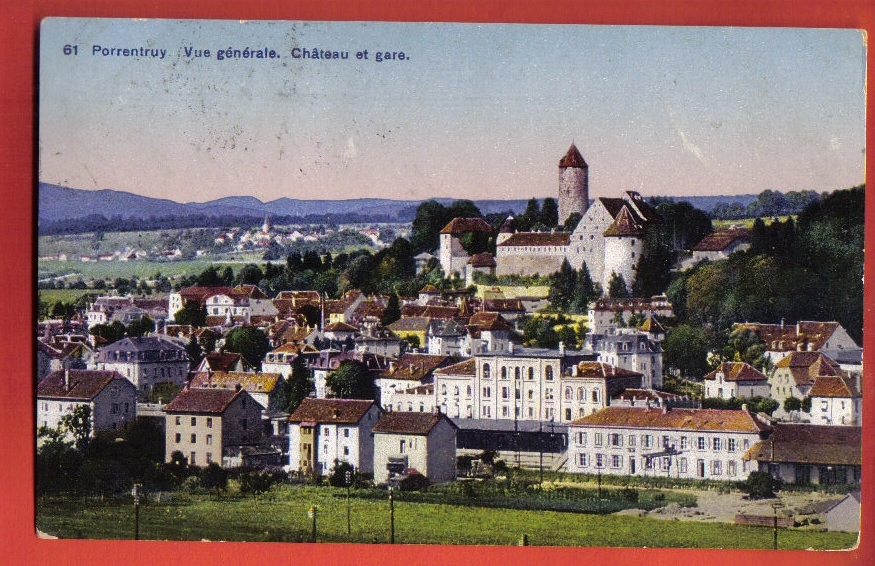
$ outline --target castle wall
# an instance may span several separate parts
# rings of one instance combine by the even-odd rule
[[[607,291],[612,272],[622,276],[627,286],[630,290],[635,280],[637,266],[643,247],[642,238],[634,236],[604,237],[605,246],[604,259],[604,268],[601,279],[603,289]]]
[[[593,281],[599,282],[603,280],[605,256],[605,240],[603,233],[613,223],[613,218],[603,204],[597,200],[586,212],[572,234],[567,253],[568,261],[574,269],[579,270],[585,262]]]
[[[527,251],[509,252],[498,248],[496,259],[496,276],[515,274],[529,276],[537,274],[548,275],[558,271],[565,257],[565,246],[558,246],[554,248],[559,251],[540,252],[536,251]]]
[[[469,256],[462,246],[459,239],[451,234],[440,234],[440,248],[439,255],[441,267],[444,270],[445,276],[450,277],[453,273],[457,273],[461,276],[465,275],[467,263],[469,259]]]
[[[559,224],[563,224],[570,214],[577,212],[584,215],[588,207],[588,169],[580,167],[559,167],[559,182],[558,217]]]

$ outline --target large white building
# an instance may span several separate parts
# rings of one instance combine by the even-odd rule
[[[86,406],[90,408],[92,433],[123,430],[136,419],[136,390],[131,382],[115,371],[74,370],[59,370],[50,374],[40,381],[37,388],[37,426],[56,429],[65,416],[72,414],[77,407]]]
[[[738,481],[746,479],[750,472],[757,470],[757,464],[744,459],[745,453],[753,446],[765,438],[771,430],[771,426],[745,410],[681,409],[656,409],[632,407],[610,407],[577,420],[569,424],[569,439],[567,471],[574,473],[675,477],[685,479],[704,479]]]
[[[155,385],[166,381],[181,386],[185,383],[189,369],[189,357],[186,349],[168,339],[155,336],[145,336],[143,337],[127,337],[99,349],[94,359],[95,369],[102,370],[116,371],[129,380],[136,386],[141,398],[146,397]]]

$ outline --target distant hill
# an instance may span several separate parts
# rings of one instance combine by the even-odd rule
[[[180,203],[165,199],[152,198],[114,190],[82,190],[45,183],[39,183],[38,218],[41,232],[76,231],[76,226],[87,226],[95,223],[101,229],[106,229],[106,223],[100,224],[100,216],[111,223],[133,219],[151,220],[150,224],[171,227],[183,225],[194,227],[199,222],[206,221],[211,224],[237,218],[250,220],[268,215],[276,220],[281,218],[296,219],[306,222],[387,221],[408,222],[413,220],[417,206],[423,202],[374,198],[339,200],[304,200],[284,197],[266,203],[252,196],[225,197],[203,203]],[[668,197],[672,201],[685,201],[708,213],[718,204],[740,203],[743,207],[757,199],[756,195]],[[522,214],[528,200],[475,200],[474,202],[483,214],[507,212]],[[447,206],[455,199],[439,198],[434,199]]]

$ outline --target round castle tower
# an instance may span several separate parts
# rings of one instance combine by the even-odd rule
[[[570,215],[576,212],[583,216],[589,207],[588,182],[588,166],[581,154],[573,142],[566,154],[559,161],[559,184],[558,217],[559,225],[563,224]]]

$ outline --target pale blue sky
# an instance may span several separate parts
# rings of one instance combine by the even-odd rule
[[[278,198],[331,199],[370,196],[407,199],[446,197],[481,199],[545,197],[557,194],[557,162],[573,140],[590,165],[590,195],[610,197],[630,188],[646,195],[738,194],[772,189],[829,191],[859,184],[864,180],[865,114],[865,48],[862,33],[854,30],[516,25],[92,20],[58,19],[44,21],[40,41],[40,180],[81,189],[109,188],[184,202],[247,194],[266,201]],[[216,49],[247,46],[277,50],[280,59],[216,61]],[[164,60],[94,56],[92,46],[167,49]],[[349,61],[293,60],[294,47],[349,51]],[[377,63],[372,58],[375,50],[403,51],[410,60]],[[188,59],[183,48],[210,48],[211,59]],[[64,44],[78,44],[78,55],[63,55]],[[355,60],[356,51],[367,49],[369,61]]]

